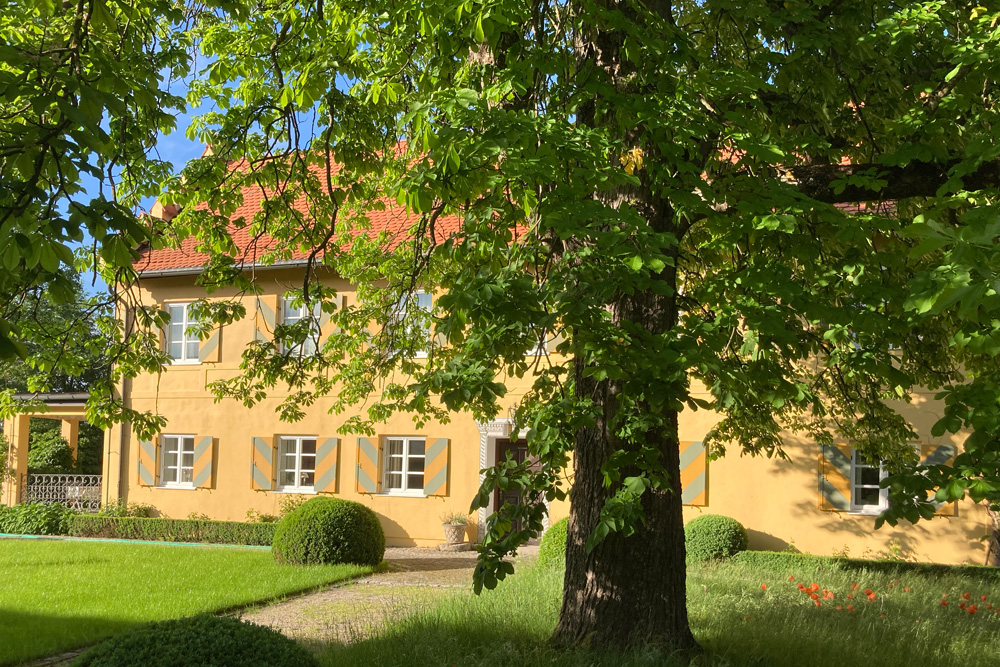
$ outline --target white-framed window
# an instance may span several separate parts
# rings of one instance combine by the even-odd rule
[[[188,333],[188,327],[198,322],[191,317],[189,310],[191,303],[172,303],[167,305],[167,311],[170,316],[170,322],[167,326],[165,340],[167,354],[176,364],[199,364],[199,348],[200,342],[198,336]]]
[[[392,316],[392,321],[398,324],[403,324],[406,337],[410,337],[422,332],[424,338],[429,340],[430,334],[430,324],[426,322],[407,321],[407,313],[410,308],[409,303],[410,295],[404,294],[400,298],[395,307]],[[417,290],[412,295],[415,302],[416,314],[431,312],[433,305],[432,295],[422,290]],[[413,358],[427,358],[428,352],[425,347],[414,351]]]
[[[300,302],[297,306],[295,297],[282,296],[281,322],[286,325],[293,325],[304,319],[310,319],[309,333],[303,342],[294,346],[287,350],[283,350],[299,356],[309,356],[315,354],[318,347],[320,326],[319,321],[321,309],[321,304],[318,300],[313,302],[312,312],[310,313],[306,306]]]
[[[423,495],[426,440],[421,437],[386,437],[384,441],[383,454],[383,480],[382,489],[384,493],[392,495]]]
[[[868,514],[877,514],[888,508],[888,488],[880,488],[880,482],[889,475],[882,464],[868,462],[857,450],[852,448],[851,473],[851,490],[850,509],[851,513]]]
[[[277,490],[284,491],[312,492],[314,486],[316,451],[316,436],[281,436],[279,440],[279,452]]]
[[[164,487],[187,488],[193,488],[194,440],[194,435],[162,435],[160,440],[161,458],[159,485]]]

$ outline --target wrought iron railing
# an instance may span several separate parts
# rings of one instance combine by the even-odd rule
[[[88,512],[96,512],[100,507],[100,496],[102,475],[68,474],[26,474],[22,502],[36,502],[59,503],[78,510]]]

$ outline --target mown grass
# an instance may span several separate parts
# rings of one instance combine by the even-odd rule
[[[168,619],[238,607],[325,585],[369,572],[374,568],[350,565],[328,566],[293,566],[276,564],[269,551],[219,547],[210,548],[161,545],[17,540],[1,540],[0,545],[0,664],[9,664],[77,648],[149,621]]]
[[[352,644],[330,646],[322,657],[332,667],[376,667],[382,665],[419,665],[587,667],[713,665],[739,667],[801,666],[838,667],[851,664],[988,666],[1000,664],[1000,615],[986,606],[1000,601],[1000,579],[994,571],[944,568],[914,570],[910,568],[813,558],[750,558],[723,563],[690,567],[688,605],[692,629],[707,653],[691,661],[650,648],[624,655],[558,650],[547,644],[558,614],[562,573],[556,569],[525,568],[496,589],[481,596],[455,595],[384,627],[374,638]],[[817,583],[820,605],[798,588],[799,582],[811,589]],[[968,612],[968,604],[977,603],[974,615]],[[823,600],[823,588],[834,595]]]

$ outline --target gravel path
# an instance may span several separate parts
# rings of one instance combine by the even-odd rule
[[[473,552],[443,552],[429,548],[387,548],[385,555],[387,570],[339,586],[262,607],[245,610],[235,615],[245,620],[275,628],[287,636],[313,647],[332,641],[351,642],[366,638],[381,626],[385,618],[394,618],[432,603],[444,594],[470,592],[477,553]],[[524,547],[518,556],[533,558],[537,553],[537,547]]]

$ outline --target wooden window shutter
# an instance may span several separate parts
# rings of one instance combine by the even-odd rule
[[[952,465],[956,454],[956,449],[952,444],[936,445],[922,444],[920,447],[920,465]],[[957,516],[957,502],[941,503],[933,502],[937,509],[934,515],[941,516]]]
[[[707,449],[702,441],[680,441],[680,471],[682,494],[682,504],[689,506],[707,506],[707,490],[708,468]]]
[[[271,295],[259,295],[255,298],[254,341],[268,342],[272,342],[274,337],[274,332],[277,321],[277,315],[279,304],[279,297],[276,293]]]
[[[337,493],[338,485],[338,477],[339,439],[334,437],[317,440],[314,479],[314,492],[319,493]]]
[[[215,444],[213,436],[200,436],[195,439],[194,453],[193,476],[193,486],[197,488],[213,488],[213,472],[215,457]]]
[[[819,459],[818,489],[819,493],[819,509],[826,511],[850,511],[851,489],[850,479],[851,471],[852,449],[851,445],[842,443],[830,445],[821,445]]]
[[[327,338],[338,330],[338,328],[332,318],[332,314],[321,310],[319,317],[319,344],[320,349]],[[338,293],[332,301],[338,311],[344,309],[346,302],[346,296]]]
[[[221,325],[217,325],[212,331],[207,339],[200,341],[199,346],[199,361],[203,363],[215,363],[221,361]]]
[[[374,444],[368,437],[357,437],[357,459],[355,479],[357,492],[363,494],[373,494],[378,493],[380,488],[379,469],[379,462],[380,444],[381,440],[379,437]]]
[[[156,486],[158,479],[159,445],[159,437],[157,436],[152,439],[144,439],[138,441],[137,462],[138,482],[140,486]]]
[[[251,479],[252,489],[260,491],[269,491],[273,489],[273,483],[275,468],[275,449],[273,437],[252,437],[252,458]]]
[[[428,496],[448,496],[448,490],[450,442],[447,438],[438,438],[429,443],[425,451],[424,484],[424,493]]]

